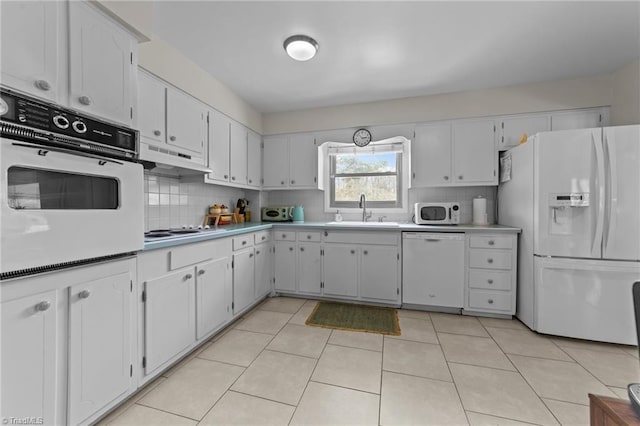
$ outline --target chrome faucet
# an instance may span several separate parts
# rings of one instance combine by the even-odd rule
[[[372,212],[370,212],[367,216],[366,207],[366,198],[364,193],[362,193],[360,197],[359,206],[362,210],[362,221],[365,222],[372,216]]]

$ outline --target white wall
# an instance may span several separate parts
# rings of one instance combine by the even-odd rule
[[[560,110],[611,105],[612,99],[610,75],[596,77],[554,81],[463,92],[391,100],[312,109],[297,111],[263,114],[264,135],[345,128],[363,126],[432,121],[450,119],[531,112]]]
[[[611,79],[613,101],[611,106],[610,115],[611,125],[617,125],[640,124],[640,61],[636,61],[631,63],[612,74]]]

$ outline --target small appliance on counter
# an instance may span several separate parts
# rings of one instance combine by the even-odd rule
[[[454,225],[460,223],[460,204],[457,202],[433,202],[427,203],[423,202],[421,203],[415,203],[414,210],[414,222],[419,225]]]
[[[303,223],[304,221],[304,210],[302,206],[295,206],[293,209],[293,213],[292,218],[294,223]]]
[[[261,220],[267,222],[280,222],[293,221],[294,206],[280,206],[278,207],[262,207],[261,212]]]

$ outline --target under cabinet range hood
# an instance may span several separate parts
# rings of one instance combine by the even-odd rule
[[[205,159],[202,157],[185,153],[181,150],[173,149],[169,147],[162,147],[147,143],[141,139],[139,157],[145,169],[151,170],[156,169],[168,170],[174,169],[177,174],[182,175],[207,174],[213,172],[204,165]]]

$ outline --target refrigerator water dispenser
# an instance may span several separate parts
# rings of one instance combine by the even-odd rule
[[[549,203],[551,219],[549,222],[550,226],[549,233],[553,235],[568,235],[572,234],[574,220],[580,220],[580,217],[587,213],[585,209],[579,209],[579,207],[589,207],[589,193],[570,193],[568,194],[549,194]]]

